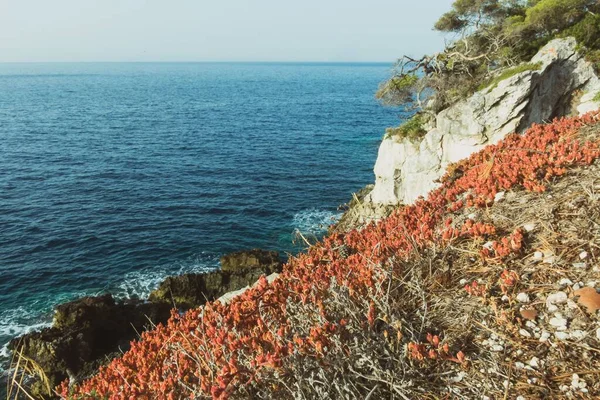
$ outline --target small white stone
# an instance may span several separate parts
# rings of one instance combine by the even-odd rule
[[[541,342],[545,342],[549,339],[551,335],[549,331],[543,330],[541,334],[539,340]]]
[[[570,279],[566,278],[562,278],[559,282],[559,284],[561,287],[568,286],[572,285],[573,283]]]
[[[489,241],[487,242],[483,245],[483,249],[484,248],[488,250],[492,250],[493,248],[494,243],[493,241]]]
[[[551,305],[547,307],[548,311],[550,312],[554,312],[558,310],[558,307],[556,305],[552,304]]]
[[[596,286],[598,282],[596,281],[588,281],[586,284],[586,286],[591,287],[596,287]]]
[[[475,220],[477,218],[477,214],[475,213],[471,213],[467,215],[467,218],[473,220]]]
[[[587,264],[584,262],[576,262],[578,263],[573,263],[572,266],[577,269],[585,269]]]
[[[511,299],[506,295],[503,295],[501,298],[502,301],[507,302]]]
[[[574,289],[572,290],[578,290],[582,287],[581,286],[579,283],[575,283],[577,284],[574,284],[572,288]]]
[[[461,371],[454,377],[450,378],[451,381],[456,383],[461,382],[466,375],[467,375],[466,372],[462,371]]]
[[[568,298],[567,294],[563,291],[559,291],[551,294],[547,296],[546,303],[547,307],[554,304],[562,304],[567,302]]]
[[[533,259],[537,261],[542,260],[544,255],[541,251],[535,251],[533,255]]]
[[[536,224],[534,223],[526,223],[528,224],[524,224],[523,227],[527,232],[530,232],[534,230],[536,226]]]
[[[534,321],[528,320],[527,320],[525,324],[528,328],[532,329],[536,329],[537,327],[536,323]]]
[[[579,378],[578,374],[573,374],[572,377],[572,381],[571,383],[573,387],[578,387],[579,382]]]
[[[521,292],[516,296],[517,301],[521,302],[522,303],[529,303],[530,301],[529,295],[527,293]]]
[[[459,284],[462,286],[466,285],[468,282],[468,280],[463,278],[463,280],[462,278],[459,282]]]
[[[564,318],[562,318],[552,317],[549,322],[550,324],[551,325],[555,327],[565,327],[567,324],[567,320]]]
[[[519,331],[520,335],[528,338],[531,338],[531,335],[528,331],[524,329],[520,329]]]
[[[523,350],[519,349],[516,351],[517,356],[518,355],[519,356],[523,354]]]
[[[585,338],[586,334],[586,332],[581,330],[574,330],[570,332],[570,335],[571,339],[577,340],[581,340]]]
[[[494,202],[501,202],[505,197],[505,192],[497,192],[494,198]]]
[[[566,385],[560,385],[559,388],[562,392],[566,392],[570,390],[570,387]]]
[[[534,368],[539,368],[540,364],[540,362],[539,358],[535,357],[534,357],[529,361],[529,365]]]
[[[523,369],[525,368],[525,364],[521,362],[515,362],[515,367],[518,369]]]
[[[579,258],[583,260],[587,258],[588,257],[588,253],[586,251],[582,251],[579,255]]]
[[[518,400],[526,400],[526,398],[524,396],[520,395],[515,399]]]
[[[599,341],[600,339],[600,329],[599,327],[596,331],[596,337]]]
[[[508,388],[509,385],[509,381],[508,380],[504,380],[503,382],[503,386],[506,388]]]
[[[568,308],[573,309],[577,309],[578,307],[578,306],[573,300],[569,299],[567,302],[567,304]]]
[[[563,332],[559,331],[560,332],[555,332],[554,337],[555,335],[556,339],[563,341],[564,340],[568,339],[569,335],[567,332]]]
[[[493,345],[491,348],[492,351],[496,352],[500,352],[504,350],[504,347],[501,345]]]

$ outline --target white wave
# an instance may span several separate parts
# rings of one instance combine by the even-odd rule
[[[320,210],[312,207],[311,209],[303,210],[295,214],[293,218],[292,224],[294,228],[304,234],[319,235],[326,232],[330,225],[335,224],[341,217],[342,213],[325,210]]]
[[[142,270],[130,272],[125,275],[123,281],[115,286],[108,291],[118,298],[147,298],[153,290],[157,288],[163,280],[170,276],[179,275],[187,273],[199,273],[215,270],[219,265],[219,257],[214,254],[203,253],[185,262],[168,266],[146,268]]]

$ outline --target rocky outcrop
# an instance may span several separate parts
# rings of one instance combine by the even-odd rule
[[[28,392],[36,398],[52,398],[51,390],[67,378],[77,381],[94,373],[100,365],[129,348],[130,341],[136,339],[143,330],[150,328],[155,324],[167,322],[174,304],[182,310],[204,304],[208,300],[218,299],[225,303],[244,292],[264,274],[270,282],[276,278],[283,265],[278,252],[255,249],[232,253],[221,257],[221,270],[202,274],[189,274],[168,278],[150,295],[150,301],[131,300],[118,302],[109,294],[93,297],[86,297],[60,305],[56,308],[52,327],[28,334],[11,341],[9,348],[35,363],[43,372],[45,379],[33,379],[28,384]]]
[[[188,309],[202,305],[208,301],[214,300],[227,293],[241,289],[256,282],[261,275],[268,275],[281,271],[282,263],[278,252],[255,249],[253,250],[235,252],[221,257],[221,269],[216,271],[198,274],[186,274],[179,276],[169,277],[160,284],[159,288],[152,292],[149,299],[154,302],[160,302],[170,304],[183,309]]]
[[[576,41],[572,38],[553,40],[541,49],[530,62],[539,64],[539,69],[522,72],[503,80],[440,112],[436,117],[435,125],[420,142],[407,139],[385,138],[381,144],[374,170],[376,177],[375,186],[362,202],[363,209],[357,221],[367,222],[385,215],[388,206],[413,203],[419,196],[424,196],[437,186],[436,180],[440,178],[449,164],[464,158],[490,144],[496,143],[510,133],[523,131],[533,123],[540,123],[559,116],[584,113],[598,108],[600,104],[593,99],[600,91],[600,83],[591,66],[576,50]]]
[[[129,348],[129,342],[137,337],[139,333],[155,324],[166,322],[170,315],[170,306],[163,304],[154,304],[138,301],[116,302],[111,294],[94,297],[87,297],[57,306],[52,327],[14,339],[9,345],[10,350],[16,350],[39,366],[47,379],[32,381],[29,391],[36,398],[51,397],[48,388],[53,388],[68,377],[76,380],[93,372],[107,355]]]

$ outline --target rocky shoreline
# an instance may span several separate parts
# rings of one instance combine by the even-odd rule
[[[146,330],[167,322],[174,308],[181,311],[200,306],[207,302],[221,298],[225,301],[254,284],[263,275],[272,276],[282,271],[283,261],[278,252],[257,249],[234,252],[221,257],[221,269],[211,272],[167,277],[147,299],[116,300],[111,294],[82,298],[57,306],[51,327],[30,333],[14,339],[10,342],[9,347],[16,359],[36,365],[38,373],[28,381],[28,392],[36,398],[53,398],[53,388],[66,379],[74,383],[92,375],[102,366],[128,349],[131,341],[135,340]]]

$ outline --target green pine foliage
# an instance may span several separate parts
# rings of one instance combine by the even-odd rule
[[[380,86],[377,96],[383,103],[395,105],[413,102],[418,110],[430,114],[434,114],[480,89],[494,86],[503,79],[523,71],[535,69],[535,65],[526,64],[539,49],[554,38],[571,36],[575,37],[579,45],[579,50],[600,71],[600,3],[596,0],[455,0],[449,11],[441,16],[434,26],[436,30],[449,34],[454,40],[441,52],[416,59],[405,56],[398,61],[393,76]]]

